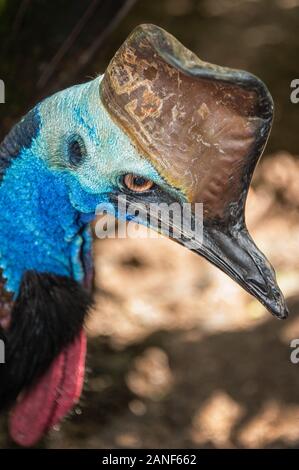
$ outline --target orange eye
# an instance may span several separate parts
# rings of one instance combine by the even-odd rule
[[[124,185],[130,190],[136,192],[143,192],[148,191],[153,188],[153,187],[155,183],[152,181],[141,176],[132,174],[128,174],[124,176],[123,181]]]

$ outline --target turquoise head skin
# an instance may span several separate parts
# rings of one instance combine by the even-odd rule
[[[108,202],[110,193],[119,190],[121,176],[128,173],[134,173],[152,181],[170,193],[177,193],[177,197],[183,197],[178,191],[169,187],[149,161],[136,149],[129,138],[113,121],[100,101],[99,86],[102,76],[92,81],[64,90],[48,98],[34,108],[33,112],[38,125],[29,147],[23,148],[5,171],[0,187],[0,215],[2,222],[0,237],[0,267],[6,280],[6,289],[17,296],[22,276],[26,270],[33,270],[71,277],[80,282],[91,268],[91,238],[88,225],[95,215],[98,204]],[[84,148],[82,159],[76,161],[76,151],[73,147],[74,140],[81,143]]]
[[[82,85],[75,86],[59,93],[45,100],[38,108],[41,119],[42,133],[36,141],[36,152],[40,153],[43,159],[53,171],[61,171],[71,188],[70,196],[75,207],[78,202],[78,209],[85,212],[89,209],[81,205],[82,201],[76,201],[78,196],[72,185],[74,180],[76,188],[80,185],[81,189],[89,194],[100,195],[111,192],[119,183],[119,176],[128,173],[135,173],[152,180],[159,185],[167,186],[155,169],[135,147],[129,138],[113,121],[101,102],[99,91],[101,76],[92,81]],[[76,169],[70,164],[67,149],[67,141],[74,135],[78,135],[83,139],[86,150],[86,155],[84,159]],[[95,207],[91,207],[92,212]]]

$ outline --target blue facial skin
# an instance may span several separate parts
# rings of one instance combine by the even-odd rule
[[[35,111],[39,115],[40,127],[29,148],[23,148],[7,169],[0,185],[0,267],[6,280],[6,289],[17,295],[24,272],[31,270],[69,276],[82,283],[90,264],[91,240],[88,225],[93,218],[98,204],[108,201],[109,193],[117,188],[122,174],[135,173],[152,180],[163,188],[166,184],[146,158],[138,153],[128,137],[112,120],[100,101],[99,88],[101,77],[92,81],[60,92],[36,106]],[[70,163],[68,141],[78,135],[83,139],[86,151],[80,164],[75,166]]]

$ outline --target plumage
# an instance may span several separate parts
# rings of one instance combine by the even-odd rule
[[[39,103],[12,130],[0,146],[0,214],[1,220],[0,243],[0,336],[6,341],[7,363],[0,367],[0,406],[5,406],[22,394],[10,420],[12,437],[22,445],[32,445],[53,425],[69,411],[80,395],[82,386],[86,339],[82,328],[91,303],[90,294],[92,279],[92,242],[89,225],[102,202],[115,209],[118,199],[126,197],[127,203],[151,205],[162,203],[179,205],[203,203],[204,243],[190,246],[192,250],[205,257],[229,275],[264,304],[270,311],[280,318],[286,318],[287,306],[276,282],[274,270],[250,238],[245,225],[244,206],[253,170],[266,142],[272,121],[273,104],[266,87],[252,75],[204,63],[166,32],[152,25],[144,25],[134,31],[111,62],[104,76],[60,92]],[[190,247],[187,233],[180,229],[179,243]],[[150,224],[146,213],[135,220],[141,223]],[[163,214],[156,217],[162,226],[156,230],[163,231]],[[130,188],[126,181],[136,181]]]

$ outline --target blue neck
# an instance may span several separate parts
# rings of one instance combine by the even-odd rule
[[[23,273],[28,270],[33,270],[72,277],[79,282],[83,282],[86,269],[85,263],[90,264],[91,240],[87,224],[89,218],[81,212],[70,202],[69,191],[62,173],[50,171],[42,160],[31,154],[27,148],[18,156],[7,170],[0,186],[0,267],[6,280],[6,289],[17,295]]]

